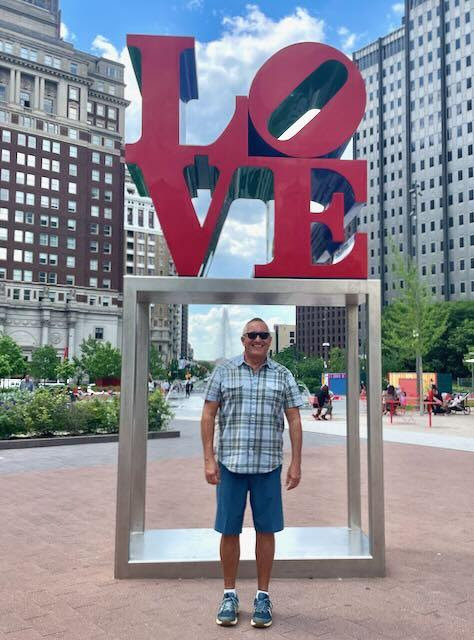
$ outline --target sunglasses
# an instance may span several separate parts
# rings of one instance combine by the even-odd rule
[[[254,340],[258,337],[257,336],[261,338],[259,339],[265,340],[269,338],[271,333],[267,332],[248,332],[245,334],[250,340]]]

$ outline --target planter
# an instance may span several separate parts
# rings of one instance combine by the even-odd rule
[[[48,438],[28,438],[20,439],[0,440],[0,450],[11,449],[19,449],[41,447],[83,444],[89,444],[114,442],[118,442],[119,434],[93,434],[91,435],[67,436],[59,436]],[[175,438],[180,436],[180,431],[174,430],[167,431],[148,432],[148,439]]]

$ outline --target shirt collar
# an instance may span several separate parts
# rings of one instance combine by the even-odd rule
[[[276,363],[267,356],[266,359],[262,365],[262,368],[267,365],[270,369],[274,369],[276,367]],[[243,353],[238,356],[237,355],[234,361],[238,367],[239,367],[244,364],[249,365],[245,362],[244,358],[244,354]]]

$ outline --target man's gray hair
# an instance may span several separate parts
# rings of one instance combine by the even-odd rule
[[[246,322],[243,328],[242,335],[245,335],[247,326],[251,323],[254,322],[260,322],[266,325],[267,329],[269,329],[268,325],[267,324],[262,318],[258,317],[255,317]]]

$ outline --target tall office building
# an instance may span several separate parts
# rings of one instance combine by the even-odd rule
[[[153,203],[150,197],[140,196],[136,187],[128,171],[125,172],[125,205],[124,209],[125,217],[124,221],[125,243],[124,251],[125,271],[126,275],[153,276],[171,276],[176,275],[176,270],[160,226]],[[187,305],[167,304],[151,305],[150,320],[150,340],[167,361],[174,359],[187,358]]]
[[[341,307],[324,307],[320,306],[310,307],[296,307],[296,342],[298,350],[308,356],[313,356],[327,359],[330,349],[334,347],[345,348],[345,309]]]
[[[38,346],[52,344],[60,355],[77,356],[81,340],[90,336],[120,345],[123,260],[123,152],[124,113],[127,103],[124,99],[123,65],[79,51],[60,38],[60,14],[57,0],[0,0],[0,330],[15,338],[27,357]]]
[[[469,0],[410,0],[405,3],[405,17],[400,28],[354,53],[354,59],[365,80],[368,99],[366,113],[354,139],[354,156],[368,161],[368,204],[351,223],[351,228],[367,232],[369,244],[369,276],[381,279],[384,304],[393,300],[404,284],[394,272],[393,252],[416,258],[420,274],[437,300],[474,300],[474,158],[472,62],[473,15]]]
[[[420,275],[436,300],[474,300],[474,159],[472,62],[473,14],[469,0],[405,0],[405,15],[400,28],[355,52],[353,58],[365,81],[367,93],[366,113],[353,139],[354,157],[368,160],[368,204],[347,221],[346,235],[350,236],[357,230],[368,233],[369,277],[381,279],[383,302],[389,304],[405,285],[394,270],[394,254],[416,257]],[[313,331],[326,319],[323,307],[305,311],[297,308],[297,340],[299,348],[308,353],[308,344],[312,339],[315,346],[321,340]],[[344,325],[342,309],[329,323],[327,329],[344,347]]]

